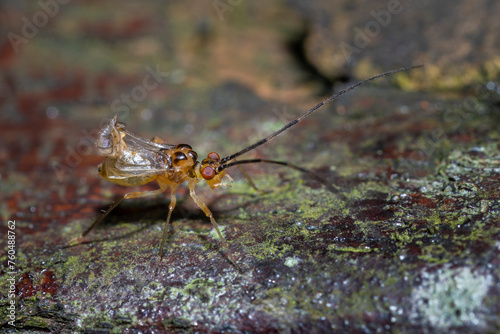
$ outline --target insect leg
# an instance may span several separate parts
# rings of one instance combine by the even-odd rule
[[[241,272],[241,269],[231,255],[228,245],[225,239],[221,233],[215,220],[212,213],[203,201],[196,195],[195,190],[196,180],[189,180],[188,186],[190,191],[190,195],[199,208],[202,210],[212,223],[223,245],[228,252],[228,256],[231,262],[235,265],[237,269]]]
[[[124,199],[126,194],[122,196],[111,205],[97,220],[82,233],[81,237],[85,237],[88,233],[98,225],[99,225],[104,218]]]
[[[170,186],[171,192],[171,197],[169,206],[169,210],[168,214],[167,219],[163,228],[163,232],[159,251],[159,255],[160,261],[162,260],[163,256],[163,251],[166,240],[167,239],[168,231],[169,226],[172,212],[174,209],[176,205],[176,198],[177,184],[175,184]]]
[[[76,241],[80,241],[82,239],[88,234],[97,226],[101,223],[106,216],[124,199],[137,198],[142,197],[153,196],[161,193],[165,191],[166,186],[160,184],[160,189],[152,191],[134,192],[128,193],[122,196],[109,207],[97,220],[82,233],[80,237],[75,238],[69,241],[64,247],[66,247],[70,245]]]
[[[245,177],[249,183],[251,187],[255,190],[259,192],[261,192],[260,188],[259,190],[258,188],[250,176],[242,166],[238,165],[237,166]]]

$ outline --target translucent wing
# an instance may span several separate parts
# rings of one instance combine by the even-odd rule
[[[160,143],[143,138],[125,130],[125,125],[117,121],[117,115],[100,131],[96,145],[99,152],[107,157],[106,161],[103,165],[105,174],[107,178],[116,179],[123,179],[133,177],[146,177],[149,175],[163,174],[172,170],[172,165],[171,158],[165,151],[176,147],[173,145]]]

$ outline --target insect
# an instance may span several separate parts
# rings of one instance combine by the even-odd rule
[[[211,211],[201,199],[195,194],[195,185],[200,181],[204,181],[213,189],[226,184],[223,180],[224,177],[232,181],[226,171],[229,167],[245,164],[262,163],[277,164],[293,168],[310,175],[324,184],[332,191],[338,190],[312,172],[287,162],[263,159],[235,160],[240,156],[259,147],[288,129],[295,125],[320,108],[359,86],[388,75],[403,71],[407,71],[423,65],[417,65],[386,72],[357,83],[332,95],[277,131],[257,142],[235,153],[222,158],[215,152],[211,152],[202,160],[198,162],[198,154],[188,144],[170,145],[156,137],[151,140],[146,139],[126,130],[125,124],[119,122],[116,114],[99,133],[96,145],[100,153],[106,156],[106,160],[98,167],[99,176],[123,186],[139,186],[154,181],[158,183],[159,189],[151,191],[133,192],[126,193],[116,201],[90,226],[83,232],[81,236],[70,241],[69,245],[76,240],[81,240],[105,218],[122,200],[158,195],[170,188],[170,203],[167,218],[163,227],[162,235],[159,252],[159,257],[161,262],[172,213],[176,205],[176,193],[178,188],[182,183],[187,182],[191,198],[210,220],[228,254],[230,261],[241,271],[239,266],[230,254],[228,245],[221,233]]]

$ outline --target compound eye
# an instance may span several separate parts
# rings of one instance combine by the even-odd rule
[[[207,157],[208,158],[212,160],[217,161],[217,162],[220,161],[220,157],[216,152],[212,152],[208,154]]]
[[[215,171],[212,167],[208,167],[203,168],[202,173],[201,171],[202,177],[206,180],[210,180],[214,178],[215,176]]]

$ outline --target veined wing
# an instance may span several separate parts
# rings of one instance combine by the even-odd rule
[[[172,165],[171,158],[165,151],[176,146],[160,143],[146,139],[126,130],[124,124],[117,121],[117,115],[100,131],[96,145],[101,154],[108,156],[104,165],[105,170],[107,177],[118,179],[122,179],[132,177],[154,175],[161,174],[172,170]]]
[[[119,179],[124,179],[134,177],[144,177],[167,173],[173,170],[172,168],[170,156],[168,154],[160,152],[152,152],[147,150],[143,150],[139,152],[136,151],[124,150],[122,155],[118,157],[108,157],[105,162],[103,167],[106,169],[106,174],[108,178]]]
[[[160,152],[163,150],[167,150],[175,147],[175,145],[166,144],[152,141],[141,137],[126,130],[125,129],[125,124],[118,122],[118,115],[115,115],[99,133],[99,134],[96,144],[97,149],[102,155],[114,157],[118,157],[122,155],[122,151],[126,150],[135,151],[143,151]]]
[[[128,150],[135,151],[142,151],[161,152],[170,149],[175,148],[175,145],[168,144],[155,142],[141,137],[135,134],[124,129],[121,130],[122,135],[122,139],[126,146]]]

